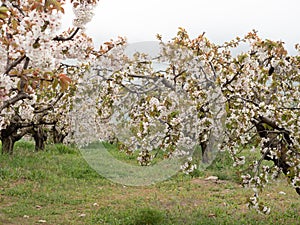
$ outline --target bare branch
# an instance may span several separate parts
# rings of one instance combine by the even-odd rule
[[[280,107],[277,109],[286,110],[293,110],[291,111],[296,110],[300,110],[300,108],[298,107]]]
[[[244,66],[245,65],[241,65],[239,71],[237,71],[237,73],[232,77],[233,78],[225,82],[222,86],[222,88],[223,88],[230,84],[241,74],[241,70]]]
[[[55,41],[68,41],[73,39],[78,32],[79,32],[80,28],[77,27],[76,29],[69,37],[57,36],[54,38],[52,39]]]
[[[4,109],[20,100],[27,99],[32,99],[32,97],[28,95],[28,94],[24,92],[21,92],[19,93],[14,97],[4,102],[2,106],[0,108],[0,112]]]
[[[34,112],[35,113],[42,113],[49,110],[54,108],[54,107],[61,98],[63,97],[64,93],[60,93],[57,98],[53,103],[50,103],[47,107],[37,110],[39,109],[35,109]]]
[[[12,3],[12,6],[18,10],[22,15],[23,16],[25,16],[25,14],[22,9],[21,9],[19,5]]]
[[[209,64],[212,70],[214,75],[214,78],[216,81],[217,77],[217,76],[215,68],[211,62],[210,60]]]
[[[22,56],[17,59],[7,67],[7,68],[3,74],[5,75],[9,75],[7,74],[15,67],[23,61],[26,57],[26,55],[24,55]]]
[[[244,98],[240,96],[232,96],[228,99],[230,100],[231,99],[240,99],[244,101],[245,102],[251,103],[252,104],[256,106],[256,107],[260,107],[258,106],[260,105],[252,100]]]

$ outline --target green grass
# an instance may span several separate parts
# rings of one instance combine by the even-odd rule
[[[17,142],[14,156],[0,155],[0,224],[39,224],[40,220],[45,220],[47,224],[128,224],[136,225],[141,224],[241,224],[300,224],[300,199],[294,190],[288,186],[284,179],[274,183],[264,191],[264,199],[268,201],[272,209],[272,213],[268,216],[262,215],[248,209],[245,204],[246,197],[252,194],[251,190],[243,189],[239,185],[235,174],[231,168],[231,158],[225,153],[220,153],[210,167],[205,171],[199,171],[192,176],[179,174],[166,181],[151,186],[139,187],[130,187],[113,183],[97,174],[84,160],[79,150],[68,146],[60,145],[48,145],[45,152],[33,152],[34,147],[31,142]],[[136,159],[131,156],[127,156],[118,152],[111,146],[107,146],[113,155],[128,162],[136,163]],[[218,182],[205,181],[204,177],[211,175],[219,176],[222,180]],[[284,191],[287,195],[279,195],[279,191]]]

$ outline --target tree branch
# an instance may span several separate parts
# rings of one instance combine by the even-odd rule
[[[296,110],[300,110],[300,107],[280,107],[277,109],[284,110],[293,110],[291,111]]]
[[[26,57],[26,55],[24,55],[22,56],[17,59],[7,67],[7,68],[3,74],[5,75],[9,75],[7,74],[15,67],[23,61]]]
[[[244,66],[245,65],[241,65],[239,71],[235,72],[237,73],[232,77],[233,78],[225,82],[222,86],[222,88],[223,88],[232,83],[237,77],[238,76],[240,75],[241,71],[241,70]]]
[[[25,14],[22,9],[21,9],[19,5],[15,4],[12,3],[12,6],[18,10],[22,15],[23,16],[25,16]]]
[[[8,106],[13,104],[20,100],[27,99],[32,99],[32,97],[28,95],[28,94],[24,92],[21,92],[19,93],[14,97],[4,102],[2,106],[0,108],[0,112],[4,109],[8,107]]]
[[[54,108],[54,107],[61,98],[63,97],[64,93],[60,93],[56,100],[52,103],[50,103],[47,107],[37,110],[39,109],[35,109],[34,112],[35,113],[42,113],[49,110]]]
[[[276,123],[277,122],[275,122],[268,118],[263,116],[259,116],[259,120],[263,123],[264,123],[270,126],[274,129],[279,130],[284,130],[284,129],[279,127]]]
[[[55,41],[68,41],[73,39],[78,32],[79,32],[80,28],[76,28],[76,29],[69,37],[57,36],[54,38],[52,39]]]

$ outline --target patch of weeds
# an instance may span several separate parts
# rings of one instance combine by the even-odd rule
[[[214,160],[211,165],[206,168],[206,172],[207,171],[215,176],[216,176],[221,180],[232,180],[236,181],[238,180],[238,176],[236,174],[235,169],[233,166],[233,161],[230,156],[228,152],[219,152]]]
[[[204,172],[202,170],[196,169],[194,170],[190,173],[190,176],[193,178],[203,177],[204,176]]]
[[[78,152],[78,150],[74,147],[69,146],[62,144],[51,144],[53,145],[48,145],[46,149],[48,151],[52,152],[56,152],[60,154],[77,154]]]
[[[114,211],[109,207],[107,208],[102,208],[95,213],[92,217],[92,223],[102,224],[106,224],[139,225],[151,225],[168,224],[165,212],[160,210],[148,207],[144,208],[139,208],[122,210]]]
[[[28,151],[34,151],[35,146],[34,142],[30,141],[27,141],[22,140],[18,141],[15,143],[14,150],[17,151],[23,150]]]
[[[132,224],[135,225],[145,225],[145,224],[149,225],[164,224],[162,223],[165,217],[165,213],[159,210],[150,208],[143,208],[136,213],[132,221]]]
[[[60,172],[64,174],[63,176],[70,177],[78,179],[84,179],[88,180],[93,179],[98,179],[102,177],[91,167],[88,164],[83,158],[79,156],[74,160],[75,159],[72,154],[71,156],[70,154],[70,159],[58,159],[58,161],[60,168]]]
[[[15,196],[25,198],[31,197],[32,195],[32,188],[33,188],[31,184],[29,183],[23,183],[25,184],[19,183],[15,183],[14,186],[5,190],[5,195],[10,196]]]

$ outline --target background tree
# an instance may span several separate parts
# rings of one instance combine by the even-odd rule
[[[60,27],[61,17],[64,12],[64,7],[65,1],[47,0],[31,1],[33,0],[19,1],[15,0],[11,1],[2,1],[0,9],[1,39],[0,38],[1,64],[1,96],[0,111],[1,115],[0,120],[0,138],[2,142],[2,152],[12,154],[14,143],[26,134],[30,132],[34,135],[37,145],[36,149],[43,148],[43,143],[45,136],[42,126],[56,123],[64,117],[49,120],[51,114],[61,115],[55,111],[63,108],[68,112],[68,107],[60,103],[65,99],[68,94],[71,81],[69,75],[61,71],[61,63],[68,58],[76,59],[82,62],[90,57],[93,46],[91,39],[85,35],[82,29],[87,22],[89,22],[92,16],[92,9],[98,1],[82,1],[70,0],[74,7],[75,17],[74,24],[75,28],[69,30],[58,36],[57,33]]]
[[[281,171],[299,194],[300,178],[299,135],[299,73],[299,56],[289,56],[282,42],[260,39],[255,31],[249,33],[243,38],[237,38],[222,45],[213,44],[203,34],[195,39],[191,39],[182,27],[172,41],[164,42],[159,35],[161,50],[155,60],[144,54],[137,53],[131,58],[126,56],[123,48],[115,49],[105,56],[97,59],[94,65],[95,72],[88,74],[83,78],[87,83],[79,93],[83,99],[89,98],[88,104],[81,108],[81,114],[91,115],[91,121],[77,124],[76,134],[88,138],[83,140],[88,142],[109,136],[102,128],[109,125],[122,143],[122,150],[130,151],[140,150],[139,160],[141,165],[149,165],[156,153],[157,149],[164,151],[167,158],[183,154],[190,156],[191,146],[199,144],[208,152],[217,149],[229,151],[236,167],[241,166],[242,182],[244,186],[254,188],[254,196],[249,198],[249,205],[264,213],[269,213],[269,208],[259,202],[259,193],[271,178],[276,178]],[[190,160],[182,165],[184,170],[190,171],[194,167]],[[249,45],[244,52],[236,53],[241,43]],[[220,145],[214,146],[221,135],[223,139]],[[154,63],[158,63],[164,67],[154,68]],[[254,152],[255,160],[249,160],[253,157],[249,148]],[[91,95],[90,91],[100,94]],[[271,160],[272,164],[264,163]]]
[[[293,185],[298,194],[300,194],[299,184],[300,178],[300,149],[299,143],[300,139],[299,126],[299,89],[300,85],[299,56],[290,56],[284,48],[283,43],[279,41],[263,40],[257,36],[256,32],[252,32],[247,35],[243,41],[249,44],[249,49],[246,53],[242,53],[232,59],[231,63],[223,69],[219,81],[226,99],[226,106],[228,109],[226,142],[227,148],[230,152],[236,164],[249,163],[249,169],[242,172],[249,172],[243,178],[243,184],[254,188],[255,194],[253,198],[250,198],[249,203],[259,210],[267,213],[269,209],[261,204],[257,201],[259,191],[264,187],[270,178],[276,178],[280,172],[286,175],[290,184]],[[260,157],[250,163],[248,153],[243,153],[249,146],[255,151],[259,152]],[[271,165],[264,162],[271,161]],[[231,46],[234,42],[228,44]]]

